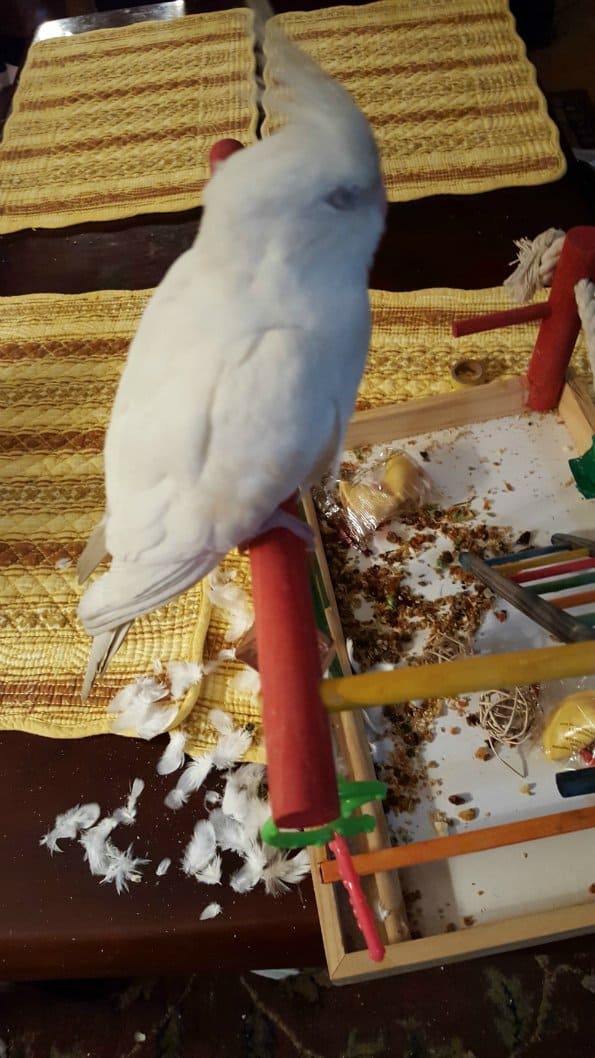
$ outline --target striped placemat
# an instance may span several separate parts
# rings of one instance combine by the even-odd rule
[[[147,21],[122,28],[101,30],[39,42],[30,49],[0,147],[0,233],[31,227],[58,227],[89,221],[111,220],[143,213],[175,211],[198,206],[208,174],[208,148],[219,138],[234,137],[245,143],[254,141],[257,116],[253,79],[252,14],[246,10],[230,10],[164,21]]]
[[[381,150],[387,195],[394,202],[443,193],[476,193],[507,186],[538,184],[558,179],[566,170],[557,129],[548,116],[545,100],[536,82],[535,70],[528,60],[506,0],[383,0],[359,7],[342,6],[309,12],[290,12],[276,17],[288,34],[349,90],[372,124]],[[264,80],[273,83],[279,62],[271,35],[266,44],[267,67]],[[276,128],[274,116],[268,113],[264,131]]]
[[[92,528],[102,514],[104,502],[102,455],[104,433],[128,344],[151,291],[110,291],[76,296],[42,295],[2,299],[0,318],[0,391],[2,402],[0,433],[0,574],[2,601],[0,616],[0,729],[16,729],[56,737],[77,737],[108,732],[112,722],[105,709],[116,693],[139,676],[154,675],[154,661],[195,661],[216,656],[223,645],[227,623],[224,611],[212,610],[201,584],[156,612],[137,619],[105,675],[97,680],[88,702],[82,705],[79,694],[91,642],[75,615],[81,592],[76,580],[76,562]],[[180,701],[180,712],[195,706],[183,724],[189,733],[189,751],[198,753],[214,743],[214,733],[206,717],[211,706],[225,707],[239,726],[249,722],[259,729],[260,715],[256,698],[228,688],[239,666],[228,662]],[[247,583],[247,561],[232,553],[225,566],[238,569],[238,583]],[[258,739],[249,757],[261,756]]]
[[[88,703],[81,705],[80,692],[90,641],[75,616],[81,591],[76,582],[75,565],[84,543],[103,510],[102,445],[115,390],[131,337],[151,291],[108,291],[75,296],[39,295],[2,299],[0,315],[0,591],[0,728],[23,730],[56,737],[77,737],[110,731],[106,707],[118,690],[138,676],[153,674],[154,661],[214,659],[226,643],[227,620],[224,611],[211,609],[201,584],[157,612],[138,619],[105,675],[97,681]],[[449,334],[453,318],[500,309],[509,304],[506,293],[499,288],[479,291],[429,290],[400,294],[372,291],[373,331],[368,366],[360,388],[359,409],[449,390],[451,366],[458,357],[484,358],[489,380],[524,370],[535,343],[536,323],[454,340]],[[218,669],[180,702],[181,711],[191,710],[185,721],[191,751],[198,753],[214,743],[207,717],[209,709],[219,705],[230,712],[238,725],[261,723],[257,699],[230,686],[239,668],[233,661]],[[224,566],[235,571],[237,583],[249,590],[248,559],[232,552]],[[583,379],[591,378],[582,336],[572,362]],[[250,756],[261,757],[262,745],[257,741]]]
[[[366,370],[358,393],[357,409],[362,410],[384,404],[443,393],[452,388],[451,368],[458,359],[478,359],[484,362],[486,383],[526,372],[535,345],[539,324],[534,322],[453,339],[451,332],[452,322],[457,319],[511,308],[510,298],[505,288],[497,287],[472,291],[444,288],[427,289],[403,293],[371,291],[373,324],[371,341]],[[572,359],[572,365],[578,375],[589,387],[593,384],[584,336],[581,331]],[[536,295],[535,301],[546,300],[547,291]]]

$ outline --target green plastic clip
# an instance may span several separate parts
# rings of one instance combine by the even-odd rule
[[[578,488],[582,495],[588,499],[595,498],[595,435],[592,441],[592,447],[581,456],[569,460],[569,465]]]
[[[378,781],[360,782],[348,782],[340,778],[338,782],[339,801],[341,814],[339,818],[320,827],[306,830],[280,830],[271,818],[266,821],[261,830],[262,841],[277,848],[302,848],[313,845],[322,846],[329,843],[337,833],[344,837],[352,836],[358,833],[368,833],[374,830],[375,818],[367,813],[353,818],[353,812],[364,805],[376,800],[382,800],[386,794],[386,785]]]

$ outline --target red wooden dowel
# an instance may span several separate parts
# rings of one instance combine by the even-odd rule
[[[485,314],[453,321],[452,328],[454,338],[490,330],[503,328],[512,325],[542,319],[549,314],[548,302],[543,302]]]
[[[288,529],[274,529],[255,539],[249,545],[257,643],[263,702],[263,718],[272,816],[278,826],[292,829],[319,826],[339,817],[340,811],[328,715],[320,697],[320,660],[309,580],[305,543]],[[297,502],[293,499],[284,505],[284,509],[297,516]]]
[[[595,227],[582,226],[571,229],[566,236],[559,261],[554,274],[549,300],[550,314],[542,322],[527,373],[528,383],[528,405],[535,411],[548,411],[557,405],[564,384],[566,371],[580,330],[580,321],[577,309],[574,290],[576,283],[582,278],[595,279]]]

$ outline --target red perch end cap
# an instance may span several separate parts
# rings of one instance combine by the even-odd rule
[[[217,166],[226,160],[230,155],[243,148],[243,144],[236,140],[229,138],[217,141],[212,147],[209,154],[209,163],[211,172],[214,172]]]

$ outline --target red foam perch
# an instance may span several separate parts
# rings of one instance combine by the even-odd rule
[[[274,529],[252,541],[249,546],[258,658],[262,689],[264,731],[267,757],[269,793],[273,819],[280,828],[300,829],[322,825],[339,818],[340,810],[328,715],[322,703],[319,688],[321,678],[319,649],[310,586],[305,542],[287,529]],[[236,140],[222,140],[214,144],[209,155],[211,170],[243,146]],[[293,498],[282,506],[297,517],[297,501]]]
[[[562,563],[555,565],[548,565],[544,567],[520,572],[509,576],[509,580],[519,583],[524,583],[536,580],[545,579],[549,579],[559,574],[566,574],[576,572],[587,569],[595,568],[595,558],[586,558]]]
[[[564,384],[566,371],[580,330],[580,321],[577,309],[574,290],[576,283],[584,277],[595,281],[595,227],[580,226],[568,231],[554,275],[548,304],[551,312],[542,322],[527,373],[528,385],[528,405],[535,411],[549,411],[557,405]]]
[[[269,791],[273,819],[279,827],[294,829],[318,826],[338,818],[340,814],[337,785],[328,717],[320,696],[320,661],[310,586],[305,542],[287,529],[274,529],[252,541],[249,546],[259,665],[262,686],[263,718],[267,758]],[[282,506],[297,516],[297,505],[295,498]]]
[[[243,148],[243,144],[236,140],[227,138],[217,141],[212,147],[209,153],[209,161],[211,172],[215,170],[216,166],[226,160],[230,155]]]
[[[453,321],[452,328],[453,337],[458,337],[491,330],[503,328],[508,326],[542,319],[548,315],[550,310],[547,302],[543,302],[500,311],[478,315]]]

